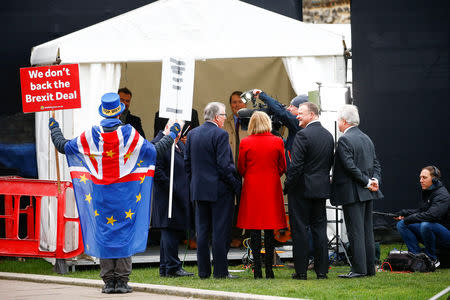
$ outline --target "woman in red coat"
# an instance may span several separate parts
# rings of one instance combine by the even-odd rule
[[[282,139],[271,134],[271,120],[267,114],[257,110],[251,117],[248,128],[250,136],[241,140],[239,148],[238,169],[244,179],[238,215],[237,227],[250,230],[250,244],[254,260],[254,278],[262,278],[260,250],[261,252],[261,230],[264,230],[266,278],[274,278],[272,266],[274,247],[274,229],[287,228],[282,190],[280,177],[286,170],[284,147]]]

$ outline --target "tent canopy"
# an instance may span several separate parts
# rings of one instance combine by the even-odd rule
[[[31,55],[31,65],[46,65],[58,62],[63,64],[78,63],[80,67],[81,108],[77,109],[56,111],[56,118],[60,123],[65,137],[69,139],[79,135],[88,127],[99,122],[98,108],[101,96],[107,92],[116,92],[118,88],[125,85],[133,91],[131,111],[141,117],[145,133],[151,139],[154,116],[158,109],[161,83],[161,61],[165,57],[195,58],[194,106],[199,112],[200,122],[205,104],[213,100],[227,103],[231,91],[260,88],[287,105],[294,95],[317,89],[317,82],[345,83],[343,54],[342,35],[333,33],[316,25],[303,23],[237,0],[161,0],[33,48]],[[37,112],[36,117],[36,143],[39,179],[56,179],[55,150],[51,142],[48,127],[49,112]],[[52,245],[56,242],[55,202],[51,200],[43,200],[42,213],[49,215],[41,217],[43,221],[42,234],[46,245]],[[62,180],[69,180],[70,176],[64,157],[60,155]]]
[[[59,55],[62,63],[138,62],[159,61],[165,56],[177,56],[198,59],[261,57],[322,56],[342,55],[342,36],[310,24],[306,24],[301,22],[237,0],[160,0],[129,12],[46,43],[32,48],[31,65],[54,63]]]

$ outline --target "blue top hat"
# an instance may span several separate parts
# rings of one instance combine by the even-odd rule
[[[120,96],[116,93],[107,93],[102,96],[101,101],[102,102],[100,106],[99,107],[99,114],[104,117],[106,118],[110,118],[115,117],[122,113],[125,109],[125,105],[124,104],[120,102]]]

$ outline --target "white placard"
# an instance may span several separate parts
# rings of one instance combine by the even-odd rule
[[[161,90],[159,116],[165,118],[189,121],[191,120],[193,94],[194,80],[195,60],[190,58],[168,57],[163,59],[162,67]]]

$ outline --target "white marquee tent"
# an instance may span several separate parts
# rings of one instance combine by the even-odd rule
[[[344,84],[345,80],[342,40],[343,36],[314,25],[305,23],[235,0],[160,0],[153,3],[76,32],[34,47],[31,54],[31,65],[55,64],[59,59],[61,64],[78,63],[80,67],[81,108],[56,112],[56,118],[60,123],[66,138],[75,137],[88,127],[99,122],[98,107],[101,95],[127,85],[133,92],[131,111],[141,117],[145,131],[150,139],[154,114],[158,110],[161,81],[161,60],[167,56],[195,58],[194,106],[200,115],[205,104],[213,100],[227,102],[229,94],[235,90],[262,89],[286,104],[294,95],[318,89],[315,82]],[[56,179],[56,171],[53,148],[47,127],[49,112],[36,113],[36,136],[39,179]],[[64,156],[60,156],[62,180],[70,180]],[[52,237],[47,244],[53,244]]]

